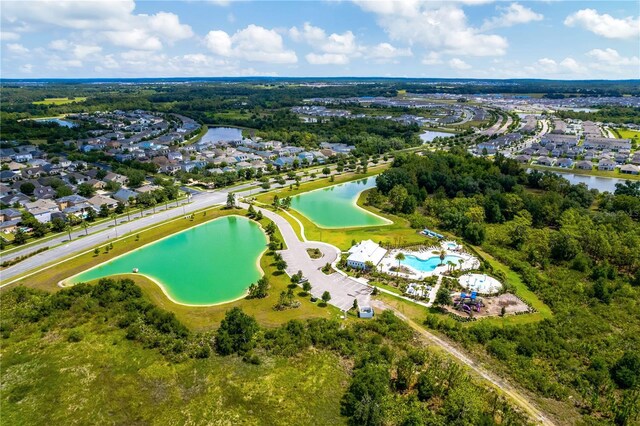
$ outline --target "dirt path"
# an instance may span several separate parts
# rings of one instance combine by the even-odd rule
[[[429,332],[419,325],[394,308],[377,300],[372,300],[372,305],[382,310],[387,309],[391,310],[424,338],[430,342],[438,346],[456,358],[471,369],[477,374],[503,393],[524,410],[538,425],[556,425],[549,417],[533,404],[523,395],[511,385],[501,378],[480,366],[451,344],[435,335]]]

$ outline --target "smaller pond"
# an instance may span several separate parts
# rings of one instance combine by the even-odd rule
[[[318,226],[324,228],[340,228],[383,225],[389,223],[386,219],[373,214],[363,209],[356,204],[359,194],[365,190],[376,186],[376,177],[367,178],[336,185],[298,195],[293,197],[291,207],[301,213]]]
[[[431,272],[434,270],[441,264],[447,265],[447,262],[453,262],[456,266],[460,265],[458,261],[463,258],[458,256],[450,255],[445,256],[444,260],[441,261],[440,256],[435,256],[424,259],[422,259],[412,255],[407,255],[403,261],[401,261],[401,264],[412,268],[418,271],[425,272]]]
[[[210,143],[215,143],[223,141],[233,141],[242,140],[242,130],[238,128],[226,127],[209,127],[205,135],[202,137],[201,142]]]
[[[589,189],[596,189],[601,192],[607,191],[613,193],[616,189],[615,185],[618,183],[624,183],[626,179],[584,175],[567,172],[559,172],[554,170],[552,172],[561,176],[566,179],[572,184],[584,183]]]
[[[437,137],[443,137],[443,138],[455,136],[455,134],[443,132],[433,131],[427,130],[425,131],[419,135],[421,140],[425,143],[427,142],[431,142]]]
[[[52,122],[64,127],[68,127],[69,128],[78,126],[77,125],[77,124],[71,121],[62,119],[54,118],[47,118],[43,119],[35,119],[35,121],[40,122]]]

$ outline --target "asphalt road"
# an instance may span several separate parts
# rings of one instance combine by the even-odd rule
[[[90,229],[90,234],[86,236],[84,230],[72,232],[72,237],[71,241],[66,234],[12,253],[7,256],[3,256],[4,261],[21,255],[35,251],[39,248],[47,246],[52,248],[5,269],[0,272],[2,286],[10,284],[12,278],[38,267],[79,252],[83,252],[96,245],[103,244],[116,238],[116,232],[119,237],[129,233],[134,233],[144,228],[186,215],[201,209],[226,203],[228,190],[209,192],[200,192],[192,195],[191,201],[176,208],[160,211],[157,207],[155,215],[151,210],[146,210],[141,218],[139,213],[135,215],[136,219],[129,222],[126,217],[118,219],[117,226],[111,221],[96,225]],[[233,192],[237,192],[241,195],[250,193],[245,189],[256,184],[249,183],[232,188]]]
[[[345,311],[352,307],[354,299],[358,300],[358,306],[369,306],[372,288],[365,284],[353,278],[337,272],[327,275],[321,269],[327,263],[334,264],[339,258],[341,251],[337,248],[327,243],[312,241],[300,241],[290,223],[280,215],[269,210],[254,206],[258,210],[262,212],[264,216],[272,220],[278,227],[288,248],[280,252],[287,265],[286,272],[290,276],[301,270],[312,286],[311,294],[319,299],[326,290],[330,293],[331,299],[329,303]],[[323,255],[320,259],[311,259],[305,250],[309,248],[319,248]],[[249,208],[246,204],[240,203],[240,207]]]

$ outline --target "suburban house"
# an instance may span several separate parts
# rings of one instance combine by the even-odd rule
[[[560,158],[556,163],[556,164],[558,167],[567,168],[571,168],[573,165],[573,160],[569,158]]]
[[[537,164],[547,166],[552,166],[554,163],[554,159],[551,158],[547,156],[539,156],[537,160]]]
[[[577,169],[586,170],[592,170],[593,166],[593,163],[589,161],[578,161],[575,166]]]
[[[620,167],[620,173],[627,174],[637,175],[640,174],[640,167],[636,165],[629,164]]]
[[[86,201],[93,206],[95,210],[100,210],[101,206],[106,204],[108,208],[112,209],[117,206],[118,201],[110,197],[98,194],[94,196]]]
[[[347,259],[347,266],[358,269],[366,269],[368,261],[372,263],[374,267],[378,265],[388,250],[381,247],[376,243],[371,240],[365,240],[350,248],[348,252],[349,256]]]
[[[137,198],[138,194],[136,191],[131,190],[123,188],[120,188],[113,196],[114,199],[121,202],[128,203],[130,198]]]
[[[611,171],[615,170],[616,164],[617,166],[616,162],[608,159],[601,159],[598,163],[598,170],[605,171]]]

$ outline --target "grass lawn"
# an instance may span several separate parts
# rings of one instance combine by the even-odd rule
[[[340,400],[349,382],[348,367],[335,355],[326,351],[304,351],[294,359],[261,355],[262,365],[251,365],[234,356],[222,357],[214,355],[206,359],[188,359],[180,363],[170,363],[157,351],[125,338],[125,331],[105,324],[101,318],[77,321],[70,313],[69,318],[54,327],[41,330],[38,325],[26,325],[3,341],[1,353],[3,362],[3,390],[0,400],[3,424],[46,425],[73,424],[153,424],[157,425],[204,424],[288,425],[293,424],[342,425],[347,421],[339,415]],[[83,332],[83,341],[69,344],[67,336],[71,328]]]
[[[640,131],[622,128],[616,128],[614,132],[614,136],[615,135],[616,131],[620,138],[627,139],[631,139],[633,142],[634,138],[636,142],[640,141]]]
[[[305,235],[308,240],[325,242],[334,245],[342,250],[346,250],[350,247],[353,240],[357,241],[370,239],[376,242],[407,243],[422,243],[426,238],[410,227],[408,221],[396,216],[383,213],[376,208],[364,205],[365,196],[363,192],[357,201],[358,205],[369,211],[394,222],[388,225],[351,228],[330,229],[319,227],[297,211],[291,209],[286,213],[281,214],[293,227],[297,235],[301,238],[299,224],[291,216],[296,218],[303,224]],[[292,196],[309,191],[378,174],[388,166],[384,165],[374,168],[370,168],[368,174],[360,174],[348,173],[335,176],[335,181],[330,183],[328,179],[321,179],[301,185],[299,190],[286,188],[266,194],[259,195],[256,200],[264,204],[271,205],[275,193],[280,197]]]
[[[250,300],[242,299],[234,302],[208,307],[191,307],[174,303],[168,299],[157,285],[143,276],[127,273],[127,277],[132,278],[155,304],[176,314],[179,320],[192,329],[201,330],[216,327],[224,316],[225,312],[233,306],[239,306],[247,313],[255,316],[262,325],[267,327],[276,326],[295,318],[309,318],[314,317],[339,318],[341,312],[333,306],[320,307],[309,301],[309,297],[299,297],[300,289],[294,289],[297,299],[302,302],[299,308],[275,312],[272,308],[278,300],[281,291],[286,291],[290,282],[287,274],[279,274],[273,265],[273,258],[265,253],[260,260],[261,267],[270,280],[271,288],[267,298]],[[138,232],[139,239],[132,235],[114,243],[112,249],[107,255],[102,249],[97,257],[92,250],[32,276],[19,281],[14,285],[23,285],[48,291],[56,291],[60,289],[58,282],[105,261],[166,236],[226,215],[235,214],[245,215],[246,211],[238,209],[225,210],[218,208],[196,213],[193,221],[181,218],[151,229]],[[265,218],[260,222],[263,227],[270,221]],[[276,236],[282,241],[282,237],[277,230]]]
[[[88,99],[85,97],[78,97],[70,98],[64,97],[66,98],[46,98],[41,101],[36,101],[32,104],[39,105],[62,105],[77,102],[83,102]]]

